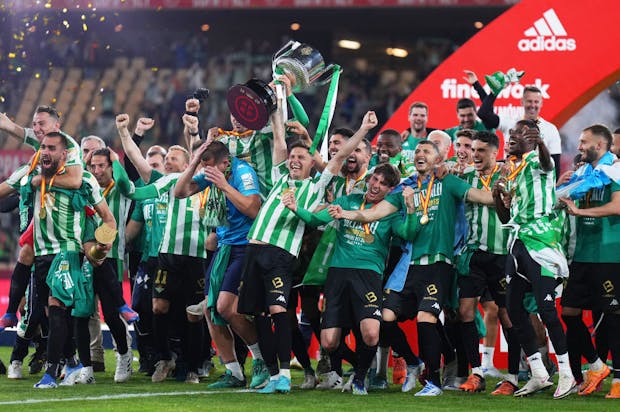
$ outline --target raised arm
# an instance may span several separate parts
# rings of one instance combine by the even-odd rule
[[[282,111],[282,103],[280,98],[278,98],[277,109],[271,114],[270,119],[273,135],[273,149],[272,156],[273,164],[277,165],[287,160],[288,154],[285,136],[285,129]]]
[[[94,205],[95,210],[105,224],[114,229],[118,227],[115,219],[104,197],[102,201]]]
[[[180,175],[175,187],[174,192],[175,197],[181,199],[186,198],[194,194],[199,192],[201,188],[199,186],[193,179],[193,177],[200,163],[202,155],[208,146],[208,142],[204,142],[192,155],[192,158],[189,165],[181,175]]]
[[[343,163],[357,147],[359,144],[365,137],[370,130],[377,126],[378,122],[376,115],[374,111],[368,111],[364,116],[360,129],[349,139],[346,142],[330,160],[326,167],[333,175],[337,175]]]
[[[16,192],[16,191],[17,190],[12,187],[5,181],[5,182],[0,183],[0,198],[4,198]]]
[[[125,153],[137,170],[140,176],[144,182],[149,182],[151,177],[152,169],[145,158],[143,156],[139,148],[133,140],[128,130],[129,120],[129,116],[126,114],[119,114],[116,118],[116,124]]]
[[[24,140],[25,136],[25,129],[12,121],[8,117],[5,113],[0,113],[0,130],[6,132],[13,137],[22,141]]]
[[[331,216],[335,219],[345,219],[367,223],[378,220],[399,210],[396,206],[385,200],[383,200],[374,207],[370,209],[360,210],[343,210],[341,206],[337,205],[332,205],[328,206],[328,210]]]

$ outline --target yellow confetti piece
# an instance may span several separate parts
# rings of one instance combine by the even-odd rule
[[[52,4],[51,3],[47,3],[43,6],[48,9],[52,7]]]
[[[152,72],[156,72],[160,69],[157,67],[153,67],[151,68]]]
[[[81,16],[82,21],[83,20],[87,19],[86,18],[86,17],[83,13]]]
[[[17,72],[21,72],[22,70],[22,68],[21,67],[17,67],[16,70]]]
[[[40,78],[40,73],[35,73],[35,78],[38,79]]]
[[[87,25],[84,23],[82,26],[84,32],[85,30],[85,33],[88,29]]]
[[[104,22],[105,21],[105,17],[103,16],[101,16],[99,20],[100,22]]]
[[[11,52],[9,53],[8,54],[8,58],[12,59],[16,57],[16,54],[12,52]]]

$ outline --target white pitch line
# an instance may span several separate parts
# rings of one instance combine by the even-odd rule
[[[38,399],[28,399],[12,401],[0,401],[0,405],[31,404],[39,403],[56,402],[88,401],[124,399],[169,396],[196,395],[226,394],[227,393],[248,393],[255,392],[254,390],[244,389],[243,390],[221,391],[194,391],[172,392],[137,393],[128,393],[113,395],[91,396],[82,397],[64,398]]]

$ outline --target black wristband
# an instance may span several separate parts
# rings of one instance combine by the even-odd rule
[[[132,139],[136,144],[138,147],[142,141],[144,137],[144,136],[137,135],[135,132],[132,137]]]
[[[189,132],[189,135],[192,136],[197,136],[199,135],[199,131],[194,132],[196,133]]]
[[[193,112],[185,111],[185,114],[190,115],[196,117],[198,117],[198,113],[197,112]]]

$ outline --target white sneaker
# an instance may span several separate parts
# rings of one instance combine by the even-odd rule
[[[79,375],[75,381],[76,384],[95,384],[95,379],[92,366],[87,366],[89,367],[84,367],[80,370],[80,374]]]
[[[316,376],[312,373],[306,373],[304,377],[304,382],[300,385],[300,389],[313,389],[315,388],[317,384],[317,380]]]
[[[494,366],[490,366],[492,367],[482,367],[483,377],[491,377],[501,379],[505,378],[504,377],[504,376],[500,370],[499,370]]]
[[[80,375],[81,371],[83,367],[81,363],[80,363],[74,367],[65,366],[65,372],[63,380],[59,384],[59,386],[73,386],[76,382],[77,379]]]
[[[186,311],[188,314],[202,318],[204,318],[204,312],[206,304],[206,300],[204,300],[200,302],[200,303],[192,305],[186,307]]]
[[[559,377],[558,384],[556,390],[554,394],[554,399],[560,399],[565,397],[573,393],[573,389],[577,387],[576,382],[572,374],[568,375],[560,374]]]
[[[349,378],[347,382],[342,387],[341,393],[342,392],[352,392],[352,389],[354,377],[356,375],[352,374]]]
[[[514,393],[514,397],[519,397],[526,396],[547,388],[554,384],[548,380],[550,376],[540,377],[535,377],[533,376],[523,387]]]
[[[456,386],[456,382],[458,366],[456,359],[451,362],[445,365],[442,369],[442,389],[451,388]]]
[[[202,366],[198,368],[198,374],[199,378],[207,378],[209,377],[212,370],[214,370],[214,365],[212,361],[210,360],[205,360],[202,364]]]
[[[125,354],[121,355],[116,353],[117,362],[116,363],[116,368],[114,378],[115,383],[122,383],[128,381],[132,373],[132,365],[133,355],[130,349]]]
[[[198,374],[195,372],[189,371],[191,372],[187,372],[185,383],[198,384],[200,383],[200,379]]]
[[[422,389],[413,396],[422,396],[427,397],[438,396],[442,394],[443,393],[441,389],[435,385],[430,381],[427,381],[426,385]]]
[[[23,379],[23,362],[21,361],[15,360],[10,363],[10,364],[7,371],[7,378],[10,379]]]
[[[407,372],[405,380],[401,388],[402,392],[408,392],[415,388],[418,377],[423,369],[425,364],[421,361],[419,365],[413,366],[407,365]]]
[[[343,385],[342,378],[334,371],[330,371],[330,372],[320,375],[320,383],[315,387],[318,389],[342,389]]]

